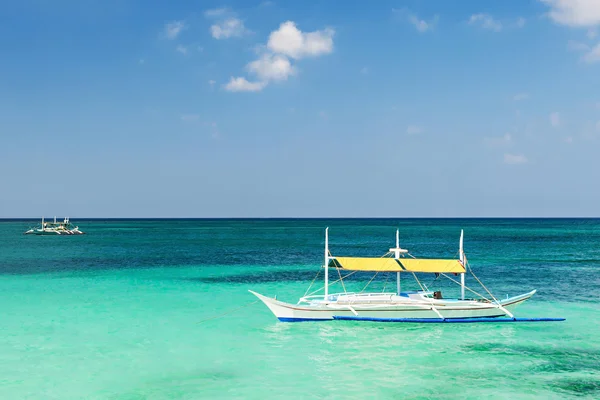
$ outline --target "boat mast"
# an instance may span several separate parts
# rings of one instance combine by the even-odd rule
[[[397,229],[396,236],[396,240],[395,259],[399,259],[400,250],[399,241],[399,229]],[[401,282],[400,273],[398,270],[397,275],[397,294],[400,295],[401,291]]]
[[[324,282],[325,288],[324,286],[325,299],[327,302],[328,294],[328,262],[329,258],[328,243],[328,226],[325,231],[325,242],[324,261],[324,265],[325,271]]]
[[[460,262],[462,263],[466,270],[465,262],[464,261],[463,240],[463,231],[461,228],[461,232],[459,246],[459,254]],[[465,300],[465,273],[461,273],[461,300]]]

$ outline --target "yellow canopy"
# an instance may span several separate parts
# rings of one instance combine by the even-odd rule
[[[397,272],[414,272],[437,273],[464,273],[465,269],[458,259],[421,259],[403,258],[399,259],[391,258],[345,257],[334,257],[329,265],[347,270],[360,271]]]

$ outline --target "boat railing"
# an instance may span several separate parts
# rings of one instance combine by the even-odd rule
[[[340,299],[347,302],[359,301],[363,302],[376,301],[380,301],[382,297],[390,298],[387,300],[391,300],[393,296],[397,296],[397,293],[393,292],[379,292],[375,293],[371,292],[366,293],[356,292],[345,292],[339,293],[329,294],[326,299],[324,295],[314,295],[306,296],[301,298],[298,303],[306,302],[306,303],[322,301],[330,301],[334,302],[340,300]]]

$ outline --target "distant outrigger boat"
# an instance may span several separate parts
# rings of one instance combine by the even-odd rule
[[[57,222],[55,216],[53,222],[45,222],[42,216],[42,221],[40,226],[35,228],[30,229],[25,232],[25,234],[44,235],[77,235],[85,233],[79,230],[78,226],[73,226],[70,222],[68,217],[61,222]]]
[[[561,321],[565,318],[516,318],[510,310],[532,297],[537,290],[501,300],[496,299],[473,273],[468,264],[463,248],[463,233],[461,229],[459,249],[459,259],[417,259],[399,246],[399,231],[396,232],[396,247],[390,249],[383,257],[344,257],[332,256],[328,247],[328,227],[325,232],[324,287],[309,294],[310,286],[303,297],[295,304],[286,303],[249,290],[265,304],[279,320],[285,322],[308,321],[347,320],[393,322],[512,322],[535,321]],[[397,283],[395,292],[363,292],[369,284],[360,292],[346,292],[343,280],[358,271],[387,272],[396,272]],[[418,278],[414,273],[429,273],[445,277],[461,287],[461,295],[459,299],[443,298],[440,291],[431,292]],[[342,282],[344,293],[329,294],[329,268],[337,269],[339,279],[331,283]],[[421,289],[416,291],[401,291],[401,274],[412,274]],[[473,276],[487,292],[486,297],[465,286],[465,275],[468,268]],[[475,294],[479,298],[465,299],[465,289]],[[447,274],[460,275],[460,282]],[[352,271],[343,278],[340,271]],[[320,290],[324,290],[324,295],[312,295]]]

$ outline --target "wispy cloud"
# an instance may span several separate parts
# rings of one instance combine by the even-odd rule
[[[564,141],[569,144],[571,144],[573,141],[573,137],[571,136],[569,136],[565,138]]]
[[[469,24],[476,25],[488,30],[499,32],[503,29],[502,23],[494,19],[491,15],[483,13],[470,15]]]
[[[561,120],[560,115],[558,112],[554,112],[550,114],[549,119],[552,126],[556,128],[557,127],[561,124]]]
[[[211,87],[215,85],[216,83],[216,81],[211,79],[211,80],[208,81],[208,83]]]
[[[172,40],[178,37],[179,35],[186,27],[185,23],[182,21],[173,21],[168,23],[167,23],[164,28],[164,34],[168,39]]]
[[[600,61],[600,43],[594,47],[589,50],[583,57],[583,60],[588,63],[595,63]]]
[[[527,157],[521,154],[513,154],[505,153],[504,156],[504,163],[511,165],[523,164],[528,162],[528,161]]]
[[[211,35],[216,39],[225,39],[233,37],[241,37],[250,32],[244,25],[243,21],[237,18],[231,17],[212,25],[210,28]]]
[[[221,7],[223,8],[219,8],[209,9],[204,11],[204,15],[209,18],[222,16],[229,12],[229,8],[225,7]]]
[[[509,19],[499,20],[495,18],[491,15],[486,13],[479,13],[471,15],[468,21],[469,25],[477,26],[483,29],[489,30],[495,32],[500,32],[506,29],[520,29],[525,27],[526,23],[526,19],[522,17],[519,17],[515,19]]]
[[[516,94],[513,98],[514,101],[519,101],[524,100],[529,98],[529,94],[524,92]]]
[[[567,43],[567,48],[572,51],[584,53],[581,57],[581,61],[588,63],[594,63],[600,61],[600,43],[593,47],[585,43],[580,42],[571,40]]]
[[[216,122],[212,121],[214,122],[208,123],[205,124],[205,125],[210,127],[210,129],[211,135],[213,139],[218,139],[221,135],[220,131]]]
[[[400,9],[396,9],[392,8],[392,12],[400,16],[414,26],[418,32],[423,33],[434,29],[437,24],[439,20],[439,15],[435,15],[429,20],[423,19],[418,16],[405,8]]]
[[[419,134],[423,132],[423,128],[419,126],[415,125],[409,125],[406,130],[406,133],[410,135],[414,135]]]
[[[587,44],[580,42],[572,40],[568,40],[567,46],[568,50],[582,52],[589,51],[591,47]]]
[[[415,15],[410,16],[410,21],[415,27],[419,32],[426,32],[432,29],[436,24],[439,18],[436,14],[433,20],[429,21],[427,21],[420,19]]]
[[[186,46],[179,44],[181,45],[177,45],[176,50],[178,52],[184,55],[186,55],[188,52],[188,50]]]

